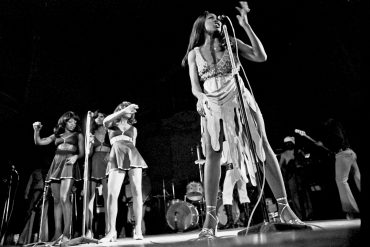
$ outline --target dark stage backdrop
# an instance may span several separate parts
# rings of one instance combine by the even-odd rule
[[[195,110],[196,99],[192,96],[187,68],[181,68],[181,60],[185,54],[193,22],[202,11],[207,10],[230,16],[238,38],[245,40],[246,35],[237,23],[235,7],[238,1],[208,1],[116,0],[103,1],[99,0],[17,0],[0,2],[0,114],[1,142],[2,194],[7,195],[6,182],[12,164],[21,176],[12,221],[23,215],[22,196],[27,179],[33,169],[41,167],[47,169],[52,159],[55,146],[37,147],[33,144],[32,122],[39,121],[43,122],[42,136],[50,135],[59,117],[68,110],[76,111],[84,120],[87,111],[101,109],[109,114],[124,99],[138,104],[140,108],[137,114],[138,148],[147,162],[153,185],[153,194],[161,194],[163,179],[169,192],[172,180],[178,194],[182,196],[189,181],[199,180],[194,151],[200,137],[199,119]],[[365,113],[362,108],[365,93],[362,84],[364,80],[363,36],[365,23],[365,0],[310,1],[262,1],[250,0],[249,21],[264,45],[269,59],[264,63],[243,62],[250,85],[264,116],[269,140],[277,153],[286,135],[294,135],[294,129],[303,129],[315,139],[322,121],[330,117],[340,120],[347,129],[354,150],[358,153],[360,169],[364,169],[363,164],[364,147],[361,143]],[[327,169],[334,168],[329,162]]]

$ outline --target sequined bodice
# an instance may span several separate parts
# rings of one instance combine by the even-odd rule
[[[217,77],[224,76],[228,75],[232,73],[232,66],[231,61],[228,50],[225,50],[225,51],[222,57],[217,63],[216,65],[212,66],[210,66],[204,58],[200,51],[200,47],[195,47],[197,48],[194,48],[196,55],[196,62],[198,70],[198,73],[202,81],[205,81],[211,78]]]

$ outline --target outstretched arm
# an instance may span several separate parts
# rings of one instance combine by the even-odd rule
[[[137,109],[139,108],[138,105],[134,104],[132,104],[116,112],[111,114],[104,118],[103,123],[106,128],[108,128],[111,123],[115,120],[125,116],[127,114],[131,114],[136,113]]]
[[[237,18],[241,27],[245,30],[248,36],[251,43],[251,45],[248,45],[243,42],[242,41],[237,39],[237,43],[239,51],[242,57],[243,57],[249,60],[257,62],[263,62],[267,60],[267,55],[262,44],[262,43],[252,29],[249,23],[248,19],[247,14],[250,10],[248,6],[247,2],[240,2],[241,7],[237,7],[235,8],[239,11],[240,15],[237,15]]]

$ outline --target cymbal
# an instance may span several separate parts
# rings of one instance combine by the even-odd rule
[[[205,164],[206,161],[203,159],[198,159],[200,160],[197,160],[196,159],[195,164]]]
[[[167,192],[165,196],[162,194],[151,196],[157,198],[170,197],[170,196]]]
[[[159,198],[164,197],[164,195],[155,195],[151,197]]]

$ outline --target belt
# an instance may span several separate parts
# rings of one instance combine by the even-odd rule
[[[124,135],[120,135],[116,136],[110,139],[110,140],[111,145],[113,145],[115,142],[123,140],[132,142],[132,138],[129,137]]]
[[[232,170],[233,169],[233,165],[234,164],[230,163],[226,165],[226,170]]]
[[[110,147],[104,146],[98,146],[93,150],[96,152],[110,152]]]

